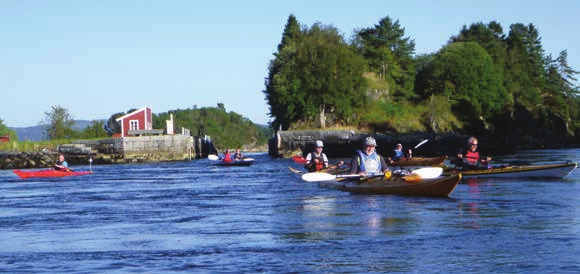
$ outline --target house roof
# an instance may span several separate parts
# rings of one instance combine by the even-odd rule
[[[139,109],[127,114],[116,119],[116,121],[119,121],[124,119],[130,116],[135,114],[136,113],[145,111],[145,110],[150,107],[144,107],[140,109]]]

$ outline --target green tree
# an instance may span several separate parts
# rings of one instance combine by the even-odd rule
[[[121,132],[121,125],[116,119],[125,115],[126,113],[121,112],[111,115],[110,117],[106,122],[103,127],[110,137],[111,136],[115,134],[120,134]]]
[[[72,128],[74,121],[72,117],[66,108],[56,105],[58,106],[52,106],[50,111],[45,112],[45,117],[44,121],[48,126],[46,130],[46,133],[49,139],[60,139],[75,138],[75,132]]]
[[[270,62],[268,78],[266,80],[264,93],[270,109],[269,116],[275,119],[271,123],[272,128],[279,128],[288,129],[291,123],[300,119],[304,103],[302,91],[298,89],[300,85],[298,76],[292,74],[297,71],[295,67],[295,62],[292,60],[296,46],[296,42],[302,37],[302,32],[295,16],[291,14],[288,19],[283,33],[281,42],[278,46],[278,52],[274,53],[275,58]]]
[[[400,25],[398,20],[394,21],[388,16],[380,20],[378,24],[371,28],[364,28],[356,33],[355,43],[364,58],[367,60],[370,70],[377,73],[390,83],[391,91],[394,97],[399,97],[403,99],[409,99],[414,97],[414,84],[416,72],[413,55],[415,51],[415,42],[408,37],[404,37],[406,31]]]
[[[16,132],[5,125],[3,119],[0,118],[0,136],[8,135],[9,136],[11,141],[16,141],[17,139],[17,137]]]
[[[498,76],[502,78],[502,84],[503,82],[503,76],[505,71],[507,54],[507,45],[505,42],[505,35],[501,26],[498,22],[494,21],[487,24],[481,22],[472,24],[468,27],[464,26],[458,35],[451,38],[451,43],[464,42],[476,42],[485,49],[492,59]]]
[[[508,55],[506,63],[507,78],[506,87],[510,95],[513,97],[515,104],[520,105],[530,110],[532,110],[540,104],[541,96],[541,89],[544,85],[542,81],[545,78],[542,72],[544,69],[541,45],[535,29],[533,25],[527,26],[519,23],[510,25],[510,31],[506,39]]]
[[[364,60],[359,56],[346,44],[336,28],[315,23],[310,29],[305,28],[300,35],[295,35],[289,44],[283,46],[271,63],[265,93],[270,109],[270,114],[274,119],[271,126],[278,128],[288,129],[291,123],[298,121],[308,121],[317,118],[321,127],[326,127],[326,115],[331,112],[337,120],[348,121],[356,108],[360,107],[365,100],[364,92],[366,83],[362,75],[364,71]]]
[[[109,136],[108,132],[104,129],[105,123],[103,120],[94,120],[96,121],[91,121],[90,125],[82,131],[80,133],[80,137],[84,139],[88,139],[103,138],[109,137]]]
[[[507,94],[501,83],[500,77],[498,77],[491,58],[487,53],[479,44],[472,42],[465,43],[454,43],[448,45],[435,55],[430,73],[429,79],[426,90],[426,94],[440,94],[456,102],[454,105],[463,115],[467,115],[470,119],[479,120],[481,116],[484,120],[489,120],[502,111],[506,104],[507,100]]]

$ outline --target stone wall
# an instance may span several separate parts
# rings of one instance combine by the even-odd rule
[[[163,135],[159,136],[150,136],[128,137],[123,138],[123,146],[122,150],[125,162],[148,162],[171,161],[178,161],[195,159],[194,142],[193,137],[182,135]]]
[[[390,155],[397,144],[401,143],[404,149],[410,148],[413,149],[417,144],[426,139],[430,141],[421,146],[417,154],[412,154],[415,156],[430,156],[451,155],[448,150],[446,138],[440,138],[425,134],[394,135],[390,136],[376,133],[358,132],[351,130],[306,130],[302,131],[278,131],[275,136],[269,140],[269,154],[273,157],[289,158],[293,155],[300,155],[304,156],[308,153],[314,150],[314,142],[321,139],[324,143],[324,153],[330,157],[351,157],[354,153],[356,149],[362,148],[363,141],[366,137],[370,136],[376,139],[377,143],[377,152],[383,155]],[[451,146],[454,152],[456,150],[456,139],[452,139]]]

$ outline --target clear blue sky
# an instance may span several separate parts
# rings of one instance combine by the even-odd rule
[[[301,24],[309,26],[316,22],[336,26],[348,40],[355,29],[371,27],[387,16],[399,21],[407,36],[415,40],[417,54],[434,52],[441,48],[452,35],[456,35],[463,25],[479,22],[499,21],[506,34],[513,23],[532,23],[539,29],[544,49],[555,57],[563,49],[568,50],[570,66],[580,71],[580,40],[577,17],[580,13],[580,0],[530,1],[493,0],[483,1],[387,1],[383,0],[369,1],[251,1],[123,0],[43,1],[43,0],[0,1],[0,117],[8,127],[23,127],[37,125],[54,104],[69,110],[74,119],[92,120],[108,118],[115,113],[148,106],[156,113],[194,107],[215,107],[218,102],[224,103],[227,111],[234,111],[259,124],[268,122],[268,107],[262,93],[269,63],[280,40],[288,16],[293,13]]]

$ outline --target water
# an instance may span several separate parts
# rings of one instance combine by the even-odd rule
[[[17,273],[124,273],[128,272],[167,273],[179,272],[218,273],[264,272],[269,273],[328,273],[332,272],[365,273],[406,272],[431,273],[504,272],[544,272],[553,273],[580,272],[580,171],[560,180],[516,179],[465,179],[448,198],[421,198],[390,196],[357,195],[319,187],[315,184],[302,182],[288,173],[287,166],[298,166],[288,159],[270,159],[266,154],[252,155],[257,161],[250,167],[211,167],[206,160],[173,163],[93,166],[94,174],[89,176],[47,179],[20,180],[9,170],[0,170],[0,272]],[[502,157],[535,162],[580,161],[580,149],[528,151]],[[77,166],[79,171],[89,166]]]

